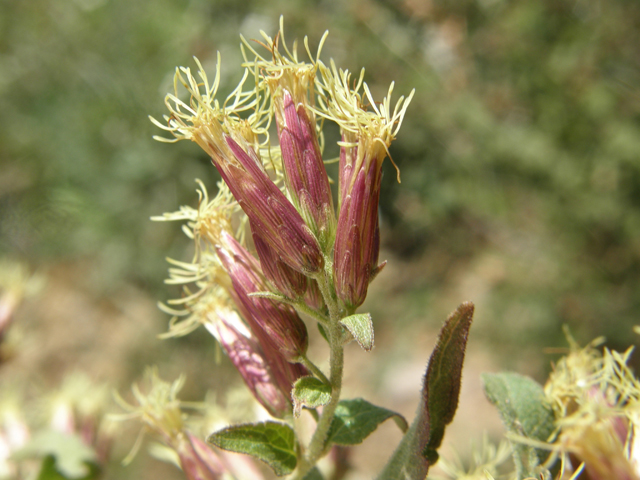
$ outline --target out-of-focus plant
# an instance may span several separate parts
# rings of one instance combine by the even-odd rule
[[[612,479],[633,480],[640,478],[640,465],[638,441],[638,422],[640,411],[640,382],[628,365],[632,347],[623,353],[606,349],[596,349],[603,339],[597,339],[581,349],[568,334],[571,350],[555,364],[544,387],[528,377],[513,373],[484,374],[483,379],[486,396],[498,409],[507,429],[516,471],[507,477],[519,480],[532,478],[598,480]],[[468,478],[463,475],[452,478]]]
[[[378,478],[382,479],[422,479],[438,458],[438,448],[457,407],[466,342],[474,306],[465,302],[446,320],[428,366],[417,415],[410,427],[401,415],[360,398],[341,399],[345,346],[354,340],[366,351],[373,349],[374,333],[371,314],[356,312],[366,298],[369,285],[387,262],[379,263],[380,233],[378,210],[383,165],[413,94],[392,104],[393,82],[381,102],[376,102],[364,79],[364,70],[357,77],[319,59],[325,34],[314,56],[305,37],[304,46],[310,61],[299,60],[296,42],[291,49],[285,42],[282,23],[275,39],[262,32],[262,41],[242,41],[245,73],[236,89],[224,100],[217,98],[221,67],[219,55],[214,81],[210,82],[200,62],[196,73],[183,66],[176,70],[173,93],[166,96],[168,112],[163,123],[151,118],[154,123],[174,136],[160,141],[193,140],[208,154],[222,178],[216,196],[210,199],[203,182],[199,182],[199,208],[184,207],[157,220],[185,220],[184,231],[195,243],[195,256],[191,262],[172,261],[168,283],[183,284],[183,296],[162,308],[174,315],[167,336],[185,335],[202,324],[215,337],[237,369],[251,392],[272,418],[262,422],[231,425],[212,433],[206,441],[218,449],[247,454],[266,463],[277,474],[299,480],[323,478],[316,463],[333,450],[331,458],[344,461],[335,470],[345,469],[344,458],[334,447],[358,445],[383,422],[391,417],[406,434]],[[238,478],[219,456],[185,429],[177,395],[181,381],[168,385],[154,376],[148,396],[133,387],[137,405],[121,404],[139,418],[177,455],[177,462],[190,479]],[[322,154],[324,145],[323,126],[332,121],[340,129],[338,195],[334,201]],[[307,354],[309,332],[302,317],[316,324],[329,349],[329,372],[325,373]],[[305,408],[316,423],[310,439],[304,439],[295,420]],[[280,146],[274,146],[274,133]]]
[[[24,298],[34,294],[41,288],[43,281],[42,277],[30,273],[26,265],[16,261],[12,261],[5,259],[0,259],[0,364],[4,361],[9,359],[17,348],[18,341],[14,334],[13,339],[10,336],[11,328],[16,311],[24,299]]]
[[[101,477],[108,463],[115,430],[114,424],[106,418],[105,413],[110,407],[109,391],[106,385],[97,384],[84,374],[78,372],[67,375],[59,389],[33,399],[27,397],[17,385],[2,385],[3,393],[7,392],[0,403],[0,480],[24,480],[35,478],[42,480],[57,480],[72,479],[95,480]]]

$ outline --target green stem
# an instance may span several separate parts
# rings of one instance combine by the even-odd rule
[[[305,314],[310,317],[314,319],[323,325],[327,325],[329,320],[326,316],[315,310],[306,305],[303,301],[298,301],[289,303],[300,312]]]
[[[302,480],[307,473],[314,467],[317,462],[326,452],[325,448],[327,436],[339,402],[341,393],[344,361],[344,348],[342,342],[342,328],[338,321],[342,318],[342,313],[332,288],[331,274],[330,267],[317,277],[318,284],[330,314],[330,322],[328,330],[330,353],[330,372],[329,383],[331,387],[331,401],[323,407],[322,413],[308,447],[306,454],[300,458],[298,466],[292,477],[292,480]]]
[[[328,385],[331,384],[329,380],[319,368],[305,355],[300,355],[299,359],[300,363],[306,367],[318,378]]]

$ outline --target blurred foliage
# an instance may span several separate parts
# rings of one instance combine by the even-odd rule
[[[327,28],[331,32],[322,56],[354,71],[364,65],[374,94],[382,94],[393,79],[400,95],[418,89],[391,154],[402,170],[403,184],[399,186],[388,169],[382,199],[386,246],[404,258],[419,259],[425,266],[412,279],[410,299],[427,308],[455,282],[473,286],[463,298],[476,301],[481,334],[514,353],[531,344],[536,352],[567,322],[582,339],[603,334],[619,345],[640,316],[640,224],[640,3],[632,0],[504,0],[302,1],[158,0],[152,3],[117,0],[30,1],[3,0],[0,9],[0,253],[41,265],[89,257],[96,264],[88,284],[107,294],[124,279],[139,283],[163,298],[158,288],[165,274],[164,256],[184,258],[185,240],[175,225],[150,223],[149,217],[195,201],[194,177],[213,185],[215,171],[195,146],[182,143],[169,148],[150,139],[159,133],[146,117],[163,115],[162,97],[170,89],[175,65],[191,65],[195,54],[211,69],[217,49],[223,54],[223,93],[235,85],[240,73],[239,33],[256,39],[260,28],[273,34],[282,13],[289,41],[309,34],[312,49]],[[328,138],[328,155],[335,155],[336,130]]]

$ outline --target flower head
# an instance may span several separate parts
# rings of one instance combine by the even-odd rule
[[[233,288],[231,294],[244,317],[258,336],[262,330],[271,342],[288,361],[295,361],[306,352],[308,341],[307,331],[305,325],[291,306],[266,298],[251,296],[252,294],[267,291],[266,283],[257,261],[250,253],[231,236],[223,233],[222,242],[218,247],[218,254],[232,280]]]
[[[363,70],[354,88],[350,87],[351,79],[349,72],[340,70],[331,61],[331,68],[320,65],[322,78],[321,83],[320,105],[317,110],[318,114],[334,121],[340,126],[342,137],[340,144],[339,213],[334,252],[334,274],[338,297],[350,308],[355,308],[362,304],[366,296],[368,285],[378,271],[379,235],[378,207],[382,175],[382,164],[388,153],[388,147],[396,136],[405,112],[413,93],[406,99],[402,96],[391,111],[392,83],[381,105],[377,106],[373,100],[367,84],[363,82]],[[364,105],[362,90],[369,103],[369,109]]]
[[[204,185],[199,181],[199,205],[197,209],[182,207],[180,211],[154,218],[158,220],[186,220],[183,230],[196,244],[196,252],[192,263],[169,260],[173,264],[167,284],[183,284],[183,297],[169,302],[161,308],[174,316],[170,323],[170,331],[163,336],[185,335],[202,324],[217,339],[258,401],[274,416],[281,417],[291,409],[290,391],[292,383],[299,377],[307,373],[305,369],[288,363],[287,358],[294,359],[307,349],[307,329],[292,308],[269,300],[250,297],[249,294],[261,291],[268,291],[269,287],[257,261],[231,232],[234,216],[239,211],[238,207],[224,184],[219,185],[220,191],[211,201]],[[281,268],[292,274],[299,274],[283,264]],[[241,219],[238,236],[242,241],[243,223]],[[302,277],[306,289],[306,277]]]
[[[216,77],[213,84],[209,85],[207,77],[199,63],[199,75],[204,83],[204,91],[189,69],[184,67],[177,69],[174,83],[175,93],[167,95],[165,102],[172,116],[165,116],[166,126],[152,118],[155,124],[172,133],[176,140],[187,139],[194,141],[208,154],[232,193],[250,220],[252,229],[258,229],[270,245],[289,266],[302,273],[307,274],[317,272],[322,268],[323,260],[318,242],[296,209],[269,176],[261,158],[261,150],[268,151],[268,133],[269,111],[265,105],[259,85],[251,91],[243,92],[243,86],[248,74],[247,69],[241,82],[224,104],[220,105],[215,96],[219,83],[219,71],[220,61],[219,56]],[[178,84],[182,84],[190,95],[189,106],[178,98]],[[251,109],[255,111],[243,119],[240,114]]]
[[[275,417],[281,417],[291,411],[290,388],[282,392],[279,384],[273,376],[269,360],[265,355],[259,343],[234,311],[217,311],[217,321],[206,324],[206,328],[218,341],[225,351],[256,399]]]
[[[249,61],[244,47],[245,66],[249,66],[261,74],[259,81],[266,85],[271,97],[271,105],[277,126],[287,191],[295,207],[301,214],[326,252],[331,249],[335,227],[335,217],[329,180],[323,163],[320,144],[321,132],[317,126],[315,113],[313,107],[315,103],[315,84],[320,52],[326,36],[322,38],[315,61],[310,53],[306,37],[305,46],[312,63],[298,61],[296,44],[290,52],[284,38],[284,31],[281,18],[280,31],[274,40],[263,32],[269,56],[265,59],[243,39],[244,44],[255,56],[255,60]],[[279,51],[282,44],[285,54]]]
[[[132,388],[136,404],[129,404],[116,394],[116,399],[122,408],[129,413],[121,415],[115,415],[114,418],[121,420],[133,419],[138,418],[152,432],[162,440],[163,444],[174,452],[177,457],[177,462],[188,480],[221,480],[227,469],[225,463],[218,454],[189,431],[185,423],[186,415],[183,413],[181,403],[177,396],[185,381],[185,377],[181,376],[172,383],[165,382],[159,377],[156,369],[149,369],[147,375],[150,385],[150,390],[145,394],[135,383]],[[125,462],[130,461],[138,450],[142,436],[138,440]]]
[[[572,349],[570,353],[556,364],[545,387],[545,395],[555,411],[559,433],[553,446],[562,452],[571,453],[585,464],[585,469],[591,479],[602,480],[610,478],[636,480],[640,477],[640,462],[637,436],[640,431],[640,384],[627,364],[632,348],[623,353],[605,349],[600,353],[595,347],[601,340],[600,338],[581,350],[571,338]]]

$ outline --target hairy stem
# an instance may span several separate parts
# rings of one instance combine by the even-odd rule
[[[299,358],[300,363],[309,369],[313,375],[314,375],[325,383],[330,384],[329,380],[319,368],[305,355],[301,355]]]
[[[342,384],[344,357],[344,349],[342,341],[342,328],[339,322],[343,316],[338,302],[332,287],[331,269],[330,265],[316,279],[330,314],[330,320],[327,331],[330,349],[330,374],[328,382],[331,386],[331,401],[324,406],[306,453],[300,460],[298,467],[292,476],[292,480],[300,480],[314,467],[316,463],[326,452],[325,446],[328,432],[335,414],[336,409],[340,399]]]
[[[314,319],[323,325],[327,325],[329,320],[326,316],[319,312],[313,309],[308,306],[302,301],[297,301],[289,303],[300,312]]]

